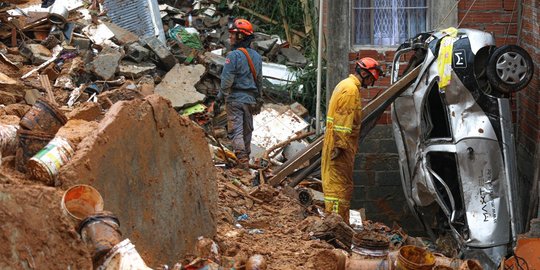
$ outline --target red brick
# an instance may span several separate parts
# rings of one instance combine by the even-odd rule
[[[513,22],[517,22],[517,15],[512,17],[511,12],[506,12],[502,13],[498,12],[474,12],[470,11],[464,21],[464,23],[469,24],[474,28],[478,28],[475,24],[482,23],[504,23]],[[466,11],[460,11],[458,15],[460,21],[466,13]]]
[[[380,59],[384,59],[384,55],[380,53],[376,50],[361,50],[359,53],[359,57],[361,58],[365,57],[369,57],[373,58],[377,60]]]
[[[470,8],[472,10],[487,10],[502,9],[503,7],[502,3],[500,3],[504,1],[498,0],[499,1],[493,0],[489,1],[483,0],[473,1],[475,0],[461,0],[458,6],[460,10],[466,10]],[[474,6],[470,7],[473,3],[475,1]]]

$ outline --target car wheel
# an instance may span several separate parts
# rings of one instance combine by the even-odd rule
[[[531,81],[534,69],[532,60],[529,54],[525,50],[518,46],[514,45],[505,45],[495,50],[490,57],[487,68],[487,76],[490,83],[495,90],[504,93],[509,93],[516,92],[527,86],[530,81]]]

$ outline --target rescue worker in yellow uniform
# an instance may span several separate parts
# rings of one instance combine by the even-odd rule
[[[348,225],[349,222],[349,215],[350,203],[353,191],[353,171],[354,161],[357,149],[362,118],[361,111],[362,106],[360,91],[361,87],[373,86],[374,82],[382,75],[382,70],[377,61],[372,58],[367,57],[361,59],[356,62],[355,73],[340,82],[335,88],[331,97],[327,114],[326,128],[322,153],[322,161],[321,168],[325,207],[326,212],[333,212],[339,214]]]

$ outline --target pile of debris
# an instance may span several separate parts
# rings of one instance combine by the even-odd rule
[[[351,220],[345,221],[336,215],[324,213],[320,176],[316,170],[274,183],[269,181],[291,158],[302,151],[314,136],[307,121],[307,110],[297,103],[290,105],[267,104],[254,121],[252,171],[233,169],[236,157],[228,148],[224,130],[226,114],[214,115],[211,103],[219,88],[224,53],[228,47],[228,28],[231,8],[218,1],[195,1],[191,5],[159,3],[155,0],[117,1],[94,1],[89,5],[77,0],[61,1],[57,0],[23,6],[0,4],[0,143],[2,158],[0,186],[8,208],[0,207],[0,220],[7,220],[1,240],[10,243],[16,251],[0,249],[1,261],[8,261],[7,268],[21,264],[28,268],[58,268],[58,265],[83,269],[93,266],[114,267],[123,251],[141,268],[186,269],[311,269],[375,269],[382,266],[389,270],[397,265],[418,264],[427,269],[482,269],[474,260],[463,261],[432,253],[433,247],[422,239],[409,236],[398,226],[391,227],[369,221],[361,211],[351,211]],[[308,62],[299,50],[277,36],[256,33],[255,47],[264,57],[265,92],[272,94],[297,77],[286,66],[303,67]],[[64,202],[70,187],[81,183],[92,185],[101,191],[112,212],[102,212],[103,205],[77,218],[77,225],[58,209],[58,201]],[[56,264],[48,265],[44,251],[32,252],[24,243],[42,247],[46,243],[59,244],[53,253]],[[51,211],[49,225],[37,219],[21,220],[19,213],[34,213],[42,206]],[[50,237],[30,225],[33,221],[52,232]],[[34,239],[18,239],[22,231],[40,235]],[[130,239],[122,239],[120,232],[120,220],[124,232]],[[110,237],[103,241],[99,232]],[[131,242],[138,245],[139,256]],[[451,248],[445,255],[454,256]]]

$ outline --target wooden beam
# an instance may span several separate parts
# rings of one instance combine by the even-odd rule
[[[362,127],[366,127],[369,125],[363,125],[368,121],[385,110],[406,88],[411,82],[418,77],[422,66],[418,66],[394,84],[385,90],[376,98],[370,101],[366,106],[362,108]],[[280,185],[283,180],[297,169],[303,164],[313,158],[322,150],[323,144],[323,136],[318,138],[302,151],[297,154],[286,162],[276,170],[277,174],[268,181],[273,187]]]
[[[283,3],[283,0],[279,0],[280,12],[282,19],[283,25],[285,32],[287,40],[290,44],[292,42],[292,38],[290,34],[290,31],[285,11],[285,7]]]
[[[40,76],[40,81],[43,88],[45,89],[46,93],[47,100],[52,104],[56,106],[58,106],[58,104],[56,102],[49,79],[48,75],[44,74],[43,74],[41,75]]]

